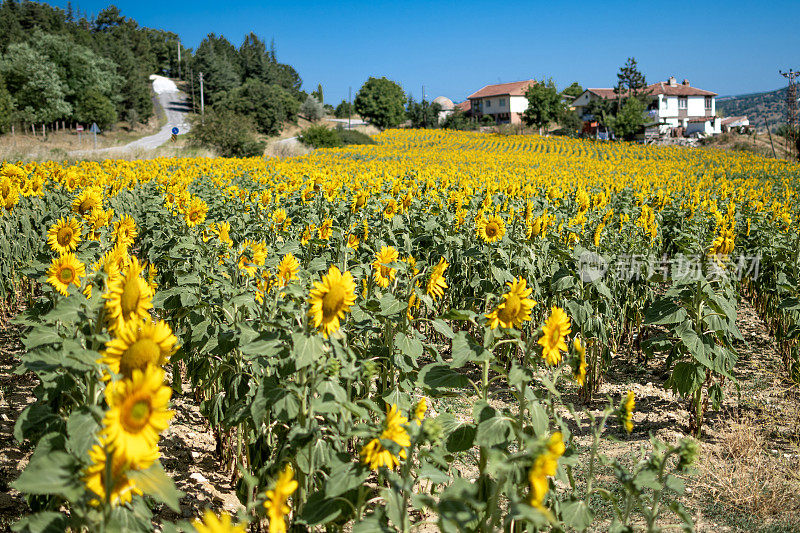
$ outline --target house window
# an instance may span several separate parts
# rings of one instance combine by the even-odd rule
[[[678,108],[681,109],[687,109],[688,107],[688,97],[684,96],[679,96],[678,99]]]
[[[504,106],[505,104],[505,99],[499,99],[498,104],[500,106]]]
[[[492,100],[489,99],[485,100],[486,108],[491,107],[491,101]]]
[[[712,97],[708,96],[706,96],[705,99],[705,109],[711,109],[712,107]]]

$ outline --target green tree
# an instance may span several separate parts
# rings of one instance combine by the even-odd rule
[[[562,94],[576,98],[585,91],[578,82],[574,82],[562,91]]]
[[[441,128],[446,129],[459,130],[463,131],[473,129],[473,124],[463,111],[457,107],[453,112],[447,115],[441,124]]]
[[[437,103],[431,104],[424,100],[421,102],[415,102],[413,98],[409,96],[406,106],[406,117],[410,120],[412,128],[425,128],[432,127],[434,128],[439,126],[439,114],[441,110],[441,105]]]
[[[308,96],[301,106],[298,113],[311,122],[317,122],[325,116],[325,109],[322,103],[313,94]]]
[[[218,110],[226,109],[236,114],[249,117],[253,120],[255,128],[260,132],[267,135],[275,135],[279,134],[285,122],[295,120],[298,111],[299,105],[289,92],[277,85],[268,85],[258,79],[249,79],[241,86],[236,88],[225,94],[224,98],[213,106]]]
[[[2,76],[0,76],[0,133],[4,133],[10,130],[10,127],[12,123],[12,117],[14,113],[14,107],[12,98],[5,85]]]
[[[253,133],[254,125],[250,117],[239,115],[229,110],[221,109],[219,110],[209,110],[202,121],[197,116],[194,120],[189,136],[191,144],[208,148],[214,150],[224,157],[257,157],[263,155],[265,143],[257,141]]]
[[[566,134],[572,135],[577,133],[581,129],[583,122],[576,111],[564,107],[561,116],[557,121]]]
[[[66,87],[57,74],[57,67],[43,55],[35,51],[28,44],[11,44],[0,61],[0,72],[12,97],[17,115],[17,120],[30,123],[49,123],[70,116],[73,107],[65,100]]]
[[[378,78],[370,77],[359,90],[354,101],[354,109],[362,117],[380,129],[384,129],[397,126],[402,123],[405,117],[405,95],[401,86],[385,77]]]
[[[73,116],[79,122],[87,124],[95,122],[102,128],[112,125],[117,121],[117,113],[114,105],[109,98],[100,91],[96,89],[89,89],[79,94],[75,107]]]
[[[340,104],[335,107],[334,116],[337,118],[347,118],[352,115],[353,110],[351,104],[343,99]]]
[[[640,99],[632,97],[626,99],[619,112],[611,122],[611,127],[616,135],[626,140],[632,140],[635,135],[641,130],[646,121],[645,110],[645,106]]]
[[[310,95],[317,99],[319,103],[324,104],[324,98],[323,89],[321,83],[320,83],[315,91],[313,91]]]
[[[629,57],[626,62],[619,70],[617,74],[618,82],[614,92],[617,94],[617,109],[620,110],[624,101],[629,97],[639,98],[645,104],[650,91],[647,90],[647,83],[644,74],[639,71],[638,64],[634,57]]]
[[[526,125],[538,127],[540,134],[551,122],[557,122],[562,115],[564,106],[560,95],[552,79],[542,80],[529,86],[525,94],[528,104],[522,118]]]

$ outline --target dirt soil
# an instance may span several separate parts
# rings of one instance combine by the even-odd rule
[[[746,341],[739,343],[738,388],[730,382],[726,386],[726,399],[721,409],[707,413],[698,467],[694,473],[686,477],[687,491],[682,500],[694,519],[698,531],[800,531],[800,388],[785,380],[778,351],[765,326],[747,302],[743,300],[739,310],[738,325]],[[157,517],[172,520],[199,516],[205,508],[234,512],[239,505],[231,480],[231,474],[216,458],[214,436],[201,415],[192,395],[174,396],[175,420],[161,438],[162,464],[184,493],[179,516],[166,509],[158,510]],[[602,453],[619,458],[648,444],[651,433],[662,440],[673,443],[686,435],[688,415],[685,402],[663,387],[666,371],[661,360],[642,363],[631,353],[615,359],[595,402],[585,407],[597,413],[605,406],[604,396],[609,395],[617,401],[628,389],[637,393],[633,433],[627,437],[612,421],[610,431],[619,441],[604,441]],[[24,467],[32,450],[13,438],[13,425],[20,412],[32,401],[36,378],[32,375],[17,376],[13,373],[22,352],[19,328],[0,325],[0,530],[7,530],[11,523],[28,511],[24,497],[9,486]],[[436,400],[431,402],[432,411],[452,410],[470,412],[471,405]],[[608,518],[600,508],[593,530],[604,531]],[[465,463],[462,468],[466,477],[474,467]],[[580,408],[576,398],[566,397]],[[578,436],[580,442],[589,438]]]

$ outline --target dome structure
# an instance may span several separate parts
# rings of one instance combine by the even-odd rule
[[[453,110],[455,106],[453,102],[448,98],[444,96],[437,96],[431,103],[436,103],[440,105],[443,110]]]

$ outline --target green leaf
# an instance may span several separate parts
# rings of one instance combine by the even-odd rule
[[[446,337],[446,338],[453,339],[455,334],[450,326],[440,319],[436,319],[431,322],[431,324],[436,331]]]
[[[468,362],[481,362],[491,359],[491,353],[482,346],[476,343],[472,338],[468,336],[466,332],[461,331],[456,334],[452,341],[452,348],[453,366],[458,369]]]
[[[21,533],[62,533],[67,530],[67,517],[60,513],[52,511],[43,511],[23,518],[13,524],[10,531]]]
[[[69,500],[79,499],[84,492],[83,484],[78,478],[79,465],[70,455],[62,451],[47,450],[40,453],[34,453],[28,465],[12,485],[16,490],[29,494],[40,494],[47,495],[58,494]]]
[[[175,512],[180,512],[179,499],[184,495],[175,486],[173,481],[164,471],[159,462],[156,462],[149,468],[145,470],[133,471],[128,472],[129,479],[135,481],[137,486],[146,494],[166,505]]]
[[[434,393],[440,393],[442,388],[464,388],[468,387],[470,383],[468,378],[444,364],[438,363],[430,363],[422,368],[419,373],[417,382],[419,386],[424,387]]]
[[[419,479],[426,479],[435,484],[441,484],[448,483],[451,478],[448,473],[444,472],[427,462],[423,462],[418,475]]]
[[[663,298],[652,303],[646,310],[644,324],[647,325],[668,325],[682,323],[687,317],[686,311],[673,302],[671,299]]]
[[[49,406],[45,403],[37,402],[24,409],[17,420],[14,427],[14,436],[19,443],[28,438],[32,440],[37,436],[50,432],[61,432],[63,429],[63,420],[52,412]]]
[[[458,421],[451,413],[444,413],[438,416],[435,420],[441,424],[444,434],[448,435],[445,444],[446,450],[451,453],[461,452],[470,449],[474,444],[477,428],[474,424]]]
[[[400,351],[400,352],[413,358],[413,359],[417,359],[423,355],[423,344],[417,339],[403,333],[396,333],[394,341],[396,346]]]
[[[369,470],[360,463],[347,462],[343,463],[338,463],[333,466],[325,485],[325,498],[333,498],[342,494],[352,489],[358,488],[365,481],[369,474]]]
[[[513,429],[512,419],[496,410],[483,400],[477,400],[473,407],[473,414],[474,418],[478,423],[475,443],[481,446],[490,447],[506,443]]]
[[[710,369],[713,369],[713,363],[706,351],[706,347],[704,341],[692,328],[691,324],[688,320],[678,325],[675,329],[675,333],[689,352],[695,361]]]
[[[292,352],[296,369],[301,369],[312,364],[316,359],[322,355],[324,347],[323,339],[318,335],[307,336],[303,333],[294,333],[292,336],[293,345]]]
[[[583,531],[592,523],[594,515],[586,502],[579,500],[573,500],[562,503],[561,508],[561,517],[565,524],[579,531]]]
[[[97,432],[99,427],[96,416],[101,415],[88,406],[84,406],[72,412],[66,424],[68,437],[67,447],[70,452],[79,457],[83,457],[87,455],[89,449],[95,441]]]
[[[705,380],[705,372],[700,364],[681,361],[676,364],[670,377],[665,386],[670,387],[684,397],[688,396],[696,391],[702,385]]]
[[[302,511],[298,518],[298,521],[309,526],[319,525],[328,523],[336,519],[342,514],[345,503],[331,498],[328,498],[323,491],[318,491],[311,494],[306,501]]]

